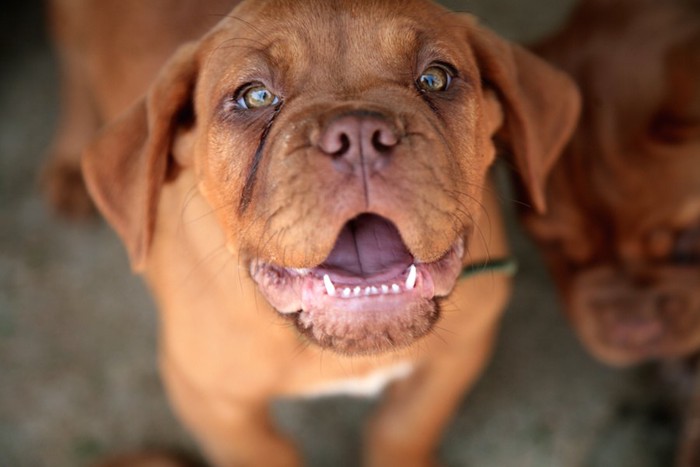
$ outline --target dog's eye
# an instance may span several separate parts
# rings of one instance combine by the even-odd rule
[[[418,85],[421,90],[429,92],[435,92],[447,90],[452,78],[448,72],[443,67],[437,66],[431,66],[422,73],[417,82]]]
[[[671,262],[678,264],[696,264],[700,263],[700,227],[695,227],[679,232],[676,238],[671,251]]]
[[[243,92],[237,101],[237,103],[241,108],[248,109],[254,109],[272,106],[276,105],[279,101],[279,98],[263,85],[259,84],[248,88]]]

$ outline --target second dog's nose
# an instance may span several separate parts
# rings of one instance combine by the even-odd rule
[[[362,166],[370,173],[380,170],[386,165],[394,147],[399,143],[399,137],[395,128],[389,121],[379,114],[363,112],[355,112],[338,117],[330,122],[320,136],[317,145],[322,152],[333,158],[335,167],[340,171],[353,170]]]

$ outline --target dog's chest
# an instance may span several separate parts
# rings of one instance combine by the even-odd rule
[[[303,389],[299,395],[304,398],[317,398],[330,396],[343,395],[358,397],[376,397],[382,392],[384,388],[394,381],[406,378],[411,375],[414,370],[414,363],[405,361],[399,363],[377,369],[359,377],[341,378],[313,385]]]

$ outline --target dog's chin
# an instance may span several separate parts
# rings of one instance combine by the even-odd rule
[[[406,347],[430,332],[439,316],[438,300],[451,292],[460,273],[465,242],[460,237],[439,260],[428,263],[417,261],[403,242],[397,229],[390,221],[375,215],[361,215],[344,226],[331,252],[324,262],[316,267],[305,269],[287,268],[256,260],[251,263],[251,275],[268,302],[280,313],[291,319],[302,334],[318,345],[342,354],[356,355],[381,353]]]

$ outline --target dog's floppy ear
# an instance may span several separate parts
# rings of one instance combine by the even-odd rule
[[[496,92],[504,108],[504,124],[497,136],[505,145],[537,211],[542,212],[546,209],[545,190],[546,178],[575,129],[580,110],[580,95],[574,82],[565,74],[523,48],[507,41],[472,21],[469,40],[481,72],[482,82]]]
[[[85,152],[82,161],[83,173],[90,193],[101,212],[119,235],[126,246],[133,270],[139,270],[143,268],[153,234],[160,191],[165,181],[168,167],[171,162],[171,150],[176,129],[193,116],[192,97],[197,75],[198,66],[196,58],[197,44],[191,43],[181,47],[163,68],[146,95],[117,120],[107,126]]]

